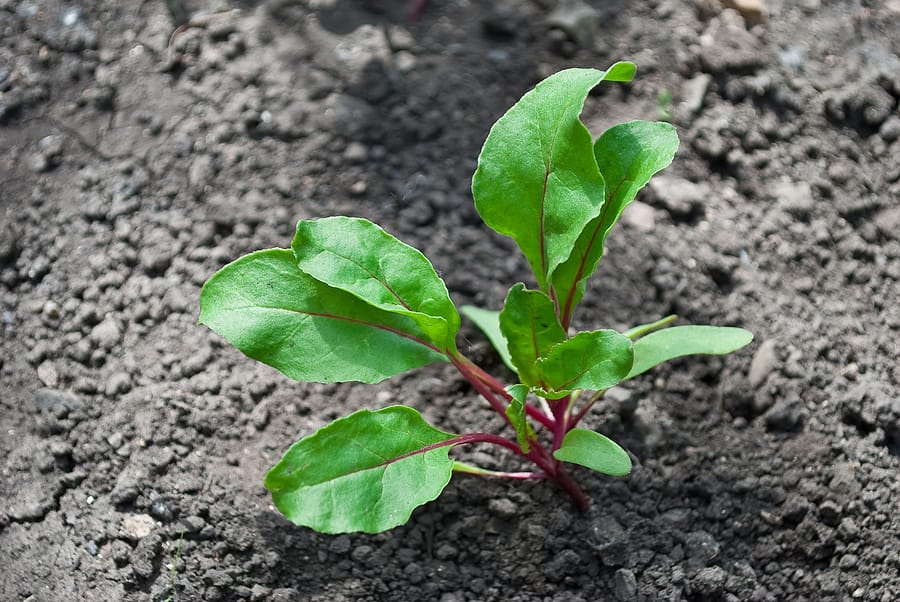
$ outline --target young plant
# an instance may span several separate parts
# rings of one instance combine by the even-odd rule
[[[703,326],[668,327],[674,316],[626,331],[598,330],[570,335],[569,327],[588,280],[603,256],[606,237],[622,213],[651,176],[671,163],[679,141],[670,124],[636,121],[615,125],[594,141],[579,117],[590,90],[603,81],[629,82],[635,65],[620,61],[606,70],[568,69],[546,79],[529,92],[493,126],[481,152],[471,186],[477,210],[490,228],[515,240],[533,270],[537,289],[518,282],[510,289],[501,312],[463,306],[462,312],[484,331],[518,381],[508,386],[464,356],[455,344],[461,320],[446,287],[426,257],[365,219],[341,217],[299,221],[291,247],[253,252],[220,269],[202,288],[200,320],[250,357],[263,362],[300,381],[376,383],[394,375],[435,362],[450,362],[510,427],[509,436],[490,432],[448,433],[428,425],[416,410],[401,405],[352,413],[297,441],[265,477],[275,504],[291,521],[325,533],[383,531],[405,523],[415,508],[438,497],[455,472],[520,479],[546,479],[556,482],[582,510],[589,504],[566,467],[571,462],[614,477],[631,472],[631,457],[613,440],[578,425],[605,390],[673,358],[693,354],[727,354],[749,343],[753,335],[739,328]],[[534,468],[523,472],[496,472],[456,461],[449,454],[457,445],[492,443],[528,461]]]

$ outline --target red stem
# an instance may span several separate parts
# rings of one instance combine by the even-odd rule
[[[509,402],[512,398],[500,381],[486,372],[476,364],[467,358],[461,356],[461,360],[467,363],[471,370],[474,376],[486,384],[491,390],[500,395]],[[545,414],[544,412],[530,404],[526,403],[525,408],[528,415],[539,422],[548,429],[552,430],[555,426],[553,419]]]
[[[459,355],[448,353],[447,356],[456,368],[488,402],[491,406],[507,423],[511,425],[511,421],[506,414],[506,409],[503,403],[495,396],[493,391],[488,386],[479,376],[473,368],[477,368],[474,363]]]
[[[499,445],[506,448],[520,456],[527,457],[522,451],[517,443],[499,435],[488,433],[469,433],[447,441],[431,445],[423,448],[424,452],[434,448],[450,445],[454,446],[459,445],[475,443],[489,443]]]
[[[426,448],[472,443],[482,442],[498,444],[531,461],[550,477],[554,479],[571,498],[574,504],[579,510],[584,511],[588,508],[588,501],[578,485],[558,460],[536,440],[531,440],[529,452],[523,452],[518,444],[501,436],[487,433],[475,433],[458,437]],[[457,369],[488,402],[495,411],[511,426],[511,422],[506,413],[504,403],[496,397],[495,392],[507,400],[512,399],[500,382],[486,373],[470,360],[458,354],[448,352],[447,356]],[[554,450],[558,448],[567,431],[565,416],[569,401],[568,397],[556,401],[553,407],[554,419],[551,419],[535,408],[539,415],[534,417],[553,431],[554,437]]]
[[[599,398],[599,396],[595,396],[595,397],[582,407],[573,418],[569,421],[569,429],[573,428],[583,419],[593,406]]]
[[[571,397],[568,395],[560,399],[553,401],[552,408],[555,424],[553,430],[553,441],[552,450],[558,449],[562,444],[562,440],[570,428],[566,416]]]
[[[579,510],[583,512],[588,510],[589,506],[588,500],[575,480],[569,474],[561,463],[558,463],[556,472],[553,476],[562,489],[567,492],[574,504]]]

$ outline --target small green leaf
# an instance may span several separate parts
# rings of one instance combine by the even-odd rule
[[[631,379],[664,362],[688,355],[724,355],[739,349],[752,342],[753,334],[741,328],[698,325],[687,325],[668,328],[653,332],[634,342],[634,364],[626,379]]]
[[[428,341],[424,332],[411,317],[381,310],[346,292],[326,285],[300,270],[292,251],[283,249],[270,249],[249,254],[222,268],[202,287],[200,323],[207,325],[248,356],[276,368],[289,377],[301,381],[326,382],[357,381],[375,383],[407,370],[447,359]]]
[[[515,373],[516,369],[512,362],[507,343],[500,329],[500,321],[499,316],[500,312],[496,311],[483,309],[476,306],[469,305],[461,306],[461,313],[471,320],[487,337],[490,342],[497,352],[503,362],[509,370]]]
[[[418,250],[398,240],[368,220],[339,216],[315,220],[303,220],[298,223],[292,245],[300,269],[318,280],[336,288],[342,289],[383,310],[411,317],[421,328],[431,342],[442,349],[455,350],[455,337],[459,328],[459,317],[444,284],[427,258]]]
[[[559,460],[574,463],[611,476],[623,476],[629,474],[632,468],[631,459],[625,450],[612,440],[601,434],[587,429],[575,428],[568,432],[564,437],[561,447],[553,452],[554,457]]]
[[[521,384],[517,384],[506,388],[512,397],[510,403],[506,410],[506,414],[516,431],[518,444],[524,453],[528,453],[530,446],[530,439],[536,437],[536,434],[532,428],[527,422],[526,403],[529,387]]]
[[[477,210],[490,228],[515,240],[533,269],[540,289],[547,292],[549,277],[558,265],[567,259],[575,242],[589,221],[598,215],[604,199],[604,181],[593,155],[591,135],[579,118],[588,93],[603,80],[630,81],[634,73],[634,64],[618,63],[606,71],[591,69],[567,69],[547,78],[526,94],[494,124],[484,144],[472,182],[472,190]]]
[[[546,357],[538,362],[542,380],[546,383],[548,392],[560,394],[577,389],[602,390],[613,386],[625,378],[633,364],[632,341],[612,329],[579,333],[574,337],[554,346]]]
[[[553,285],[556,292],[563,319],[567,320],[584,294],[586,279],[590,277],[596,269],[603,255],[607,236],[627,206],[653,175],[670,164],[678,147],[679,141],[674,128],[669,123],[638,121],[633,121],[611,127],[598,138],[593,149],[600,171],[606,183],[605,200],[598,216],[591,220],[581,232],[568,257],[553,274]]]
[[[523,383],[537,387],[546,387],[542,382],[537,362],[548,354],[551,348],[566,339],[566,334],[559,323],[553,302],[547,295],[539,291],[528,291],[522,283],[517,283],[509,290],[504,307],[499,317],[501,331],[508,343],[508,347],[511,358]]]
[[[359,531],[373,533],[387,530],[407,522],[415,508],[436,498],[450,481],[454,462],[448,457],[450,446],[435,446],[456,437],[429,426],[416,411],[404,406],[394,406],[376,411],[362,410],[333,422],[295,443],[265,477],[265,485],[271,491],[275,505],[292,522],[327,534]]]

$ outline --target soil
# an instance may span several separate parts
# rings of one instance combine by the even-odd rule
[[[895,0],[777,0],[729,2],[744,12],[725,10],[714,0],[596,0],[575,11],[547,0],[425,2],[360,0],[0,1],[0,554],[0,601],[314,600],[329,601],[900,600],[900,7]],[[498,309],[510,284],[531,279],[513,244],[484,227],[468,193],[477,154],[491,123],[540,78],[567,66],[606,66],[621,58],[636,62],[639,75],[631,85],[604,84],[589,100],[583,117],[595,133],[620,120],[670,118],[683,140],[676,160],[628,209],[575,322],[579,329],[628,326],[677,312],[685,323],[738,324],[756,333],[754,345],[730,357],[681,359],[616,389],[589,422],[621,443],[635,456],[635,472],[619,480],[576,470],[594,505],[582,514],[553,486],[456,477],[441,498],[418,510],[407,525],[383,534],[324,536],[290,524],[271,507],[262,476],[293,440],[352,410],[407,402],[446,431],[502,427],[450,366],[432,366],[373,386],[300,384],[246,358],[197,323],[199,288],[216,269],[251,249],[288,245],[297,219],[340,214],[365,216],[426,253],[444,276],[455,301]],[[501,376],[503,368],[475,328],[466,323],[461,348]],[[493,447],[466,452],[488,468],[516,464]]]

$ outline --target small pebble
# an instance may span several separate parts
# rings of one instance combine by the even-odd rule
[[[114,347],[119,341],[121,337],[121,329],[114,319],[110,318],[106,318],[92,329],[90,336],[93,341],[101,348],[108,350]]]
[[[133,541],[139,540],[150,534],[157,526],[154,518],[146,514],[137,514],[127,516],[123,519],[120,531],[122,536]]]
[[[727,575],[721,567],[714,566],[702,569],[690,580],[690,584],[692,592],[711,598],[721,595],[724,591]]]
[[[346,148],[343,155],[345,160],[350,163],[363,163],[368,157],[368,149],[362,144],[358,142],[351,142]]]
[[[748,377],[751,387],[756,388],[763,384],[769,375],[778,366],[778,359],[776,353],[776,341],[772,339],[768,339],[761,344],[754,355],[749,372]]]
[[[366,193],[368,188],[366,182],[362,180],[359,180],[350,186],[350,191],[352,195],[360,196]]]
[[[46,318],[52,320],[57,320],[60,316],[60,307],[55,301],[49,300],[43,304],[42,311],[42,315]]]
[[[615,572],[613,580],[614,588],[614,592],[616,599],[622,602],[627,602],[635,599],[637,592],[637,580],[632,570],[621,568]]]
[[[514,517],[518,514],[516,504],[511,500],[505,497],[492,499],[488,504],[488,510],[497,517],[504,519],[509,519]]]

